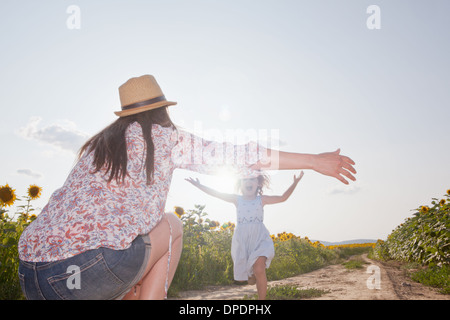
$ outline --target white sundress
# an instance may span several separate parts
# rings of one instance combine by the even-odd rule
[[[267,257],[266,264],[266,268],[269,268],[271,261],[274,256],[274,245],[269,232],[263,223],[264,213],[261,196],[257,196],[254,200],[247,200],[239,195],[237,207],[237,225],[232,240],[231,253],[234,264],[234,277],[236,281],[247,281],[253,274],[253,266],[258,257],[263,256]]]

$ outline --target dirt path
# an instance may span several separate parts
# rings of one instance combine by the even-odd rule
[[[296,284],[301,289],[312,288],[321,289],[328,292],[320,297],[311,299],[318,300],[450,300],[450,295],[445,295],[438,293],[435,289],[424,286],[411,280],[406,276],[398,263],[384,263],[368,259],[366,255],[361,256],[365,261],[365,266],[361,269],[355,269],[349,270],[340,264],[328,266],[315,271],[290,278],[269,282],[269,286],[289,284]],[[201,291],[190,291],[180,292],[178,299],[185,300],[232,300],[243,299],[245,295],[252,296],[257,293],[255,285],[232,285],[230,286],[213,286]],[[379,289],[376,288],[378,278]],[[372,279],[368,285],[368,278]]]

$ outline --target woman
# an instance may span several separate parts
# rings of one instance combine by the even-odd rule
[[[93,137],[81,148],[79,160],[60,189],[55,191],[38,217],[24,231],[19,242],[19,277],[25,296],[30,299],[164,299],[173,277],[182,251],[182,224],[174,214],[164,214],[164,209],[173,171],[178,168],[211,174],[220,166],[215,150],[226,150],[234,154],[235,158],[246,159],[245,163],[236,166],[242,169],[312,169],[348,183],[341,175],[353,180],[353,161],[338,152],[310,155],[272,151],[250,143],[243,148],[206,141],[189,133],[176,129],[167,113],[167,106],[177,104],[167,100],[153,76],[146,75],[129,80],[119,88],[122,110],[115,113],[120,118]]]

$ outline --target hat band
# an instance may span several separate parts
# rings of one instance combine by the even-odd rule
[[[145,106],[158,102],[162,101],[166,101],[166,99],[164,95],[162,95],[162,96],[151,99],[144,101],[131,104],[126,106],[122,106],[122,110],[127,110],[140,107]]]

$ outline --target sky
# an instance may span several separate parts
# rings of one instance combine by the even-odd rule
[[[169,109],[172,119],[179,127],[216,140],[228,137],[242,137],[266,143],[283,151],[314,154],[338,150],[356,161],[357,181],[346,186],[337,180],[308,170],[292,195],[286,202],[265,207],[265,225],[273,235],[284,231],[325,241],[340,241],[352,239],[383,239],[421,205],[429,205],[433,197],[440,198],[450,186],[448,135],[450,114],[450,25],[448,1],[320,0],[171,1],[1,0],[0,5],[0,104],[1,108],[0,129],[2,150],[0,160],[0,185],[9,184],[19,196],[24,196],[29,185],[36,184],[43,188],[42,197],[34,202],[34,207],[43,208],[53,192],[62,186],[76,161],[76,153],[84,142],[116,119],[114,112],[120,110],[118,87],[131,77],[150,74],[155,76],[167,99],[179,103]],[[193,210],[195,204],[204,205],[209,218],[223,222],[236,221],[234,205],[207,196],[184,180],[188,177],[199,178],[201,182],[222,192],[235,193],[232,181],[226,171],[216,177],[183,170],[175,170],[165,211],[173,211],[174,205]],[[282,194],[290,185],[296,171],[270,171],[271,185],[265,194]]]

